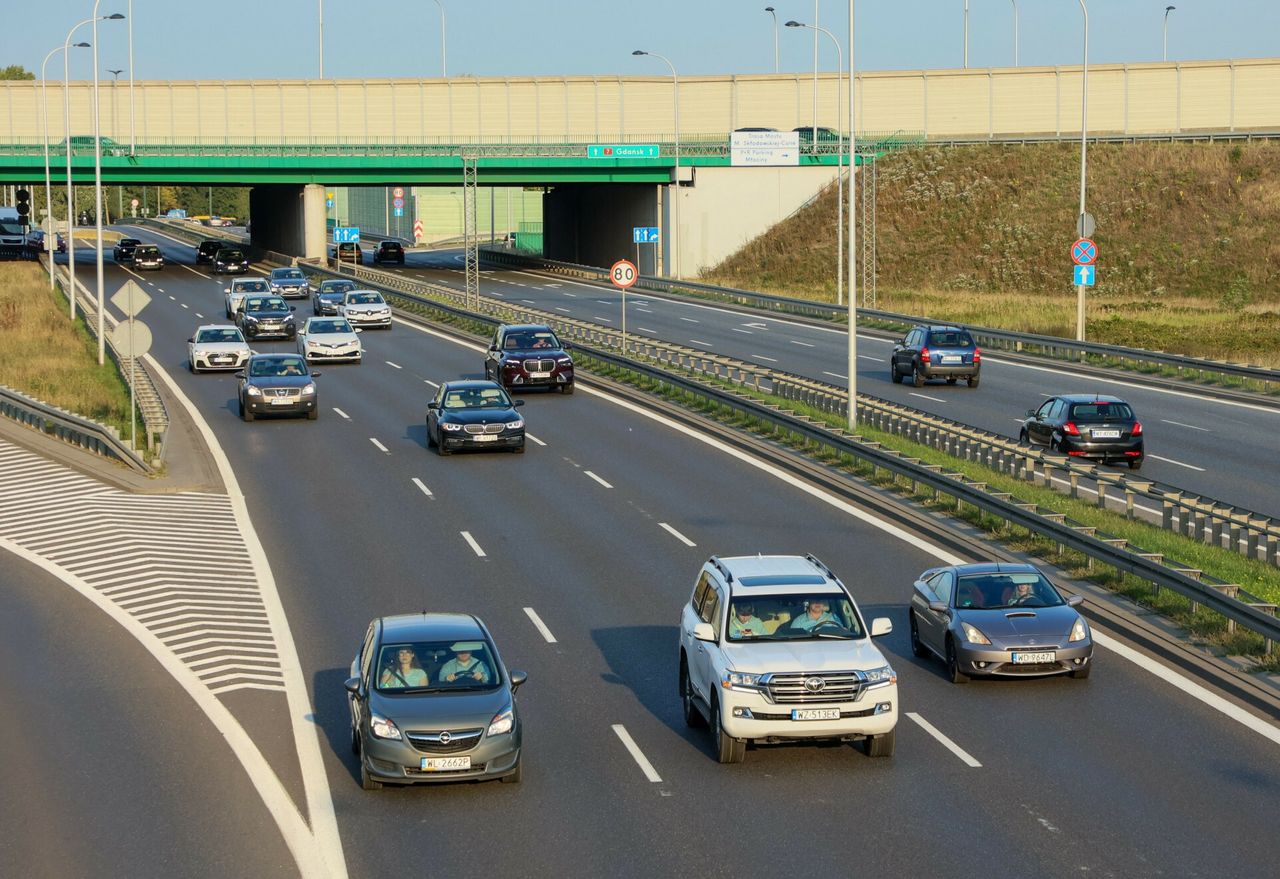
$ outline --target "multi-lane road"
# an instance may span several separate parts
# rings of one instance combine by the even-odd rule
[[[1280,779],[1275,726],[1242,719],[1152,673],[1156,665],[1102,633],[1092,679],[946,684],[936,664],[912,658],[907,640],[906,605],[913,575],[949,556],[922,535],[900,533],[871,516],[590,387],[573,396],[529,395],[522,411],[533,439],[526,454],[434,456],[426,448],[422,416],[436,382],[482,374],[482,351],[398,321],[390,332],[366,332],[364,364],[320,367],[320,420],[241,422],[236,415],[234,377],[185,372],[185,341],[199,322],[222,322],[222,284],[195,266],[191,247],[141,229],[137,236],[161,244],[171,265],[139,279],[154,301],[143,315],[154,335],[153,354],[207,423],[234,473],[272,574],[319,735],[322,765],[349,874],[696,875],[977,874],[997,876],[1269,876],[1277,859],[1272,816]],[[126,825],[129,843],[182,861],[173,871],[143,866],[137,874],[272,875],[287,857],[277,830],[229,754],[175,688],[86,605],[58,595],[53,578],[5,564],[2,620],[33,618],[31,626],[5,622],[6,700],[3,765],[21,759],[0,795],[0,816],[37,815],[13,850],[38,874],[41,846],[60,846],[70,828]],[[890,615],[897,628],[880,645],[898,671],[903,713],[895,758],[873,761],[849,746],[752,749],[742,767],[716,764],[704,731],[685,729],[676,692],[677,623],[699,565],[709,554],[814,552],[844,578],[869,616]],[[370,617],[422,609],[474,611],[489,624],[510,667],[530,672],[519,697],[525,724],[525,782],[363,792],[350,750],[343,678]],[[627,322],[708,342],[735,356],[772,357],[795,347],[816,376],[829,334],[771,319],[748,338],[751,317],[648,300]],[[617,306],[604,291],[519,273],[487,274],[484,290],[588,319],[617,320]],[[991,362],[981,390],[928,386],[922,392],[1000,422],[1001,405],[1038,392]],[[270,758],[289,744],[288,730],[244,718]],[[88,843],[60,849],[69,873],[93,872]],[[891,391],[880,350],[868,344],[868,379]],[[271,770],[295,793],[299,762],[282,758]],[[109,264],[109,289],[137,275]],[[89,687],[61,668],[93,666]],[[459,282],[446,263],[428,271]]]

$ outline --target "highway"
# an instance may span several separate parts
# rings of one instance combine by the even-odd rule
[[[772,875],[781,864],[798,873],[1181,876],[1272,876],[1275,862],[1273,814],[1280,781],[1275,742],[1101,645],[1092,679],[947,684],[939,665],[910,656],[905,610],[913,577],[940,557],[924,535],[894,535],[878,522],[585,386],[574,397],[530,394],[522,411],[534,440],[525,455],[433,455],[426,448],[422,416],[434,382],[482,375],[482,352],[398,321],[390,332],[366,331],[363,365],[320,365],[320,419],[242,423],[236,415],[234,377],[185,372],[185,340],[200,322],[222,322],[222,283],[195,269],[192,247],[141,229],[137,236],[160,243],[172,265],[140,279],[154,301],[141,316],[153,329],[155,355],[206,419],[233,466],[280,591],[322,737],[324,762],[350,875],[513,871],[519,875]],[[676,626],[699,565],[707,555],[813,552],[846,581],[868,617],[890,615],[896,630],[878,643],[899,673],[902,709],[896,758],[874,761],[849,746],[751,749],[742,767],[715,764],[705,730],[685,729],[676,690]],[[525,725],[525,782],[363,792],[349,744],[343,678],[366,625],[373,616],[419,610],[471,610],[488,622],[509,667],[530,672],[518,698]],[[240,857],[210,874],[272,875],[283,847],[240,774],[225,768],[211,785],[198,718],[174,711],[167,760],[118,763],[137,788],[198,793],[221,841],[194,858]],[[681,310],[652,298],[636,322],[664,333],[693,318],[685,332],[733,355],[783,355],[792,340],[838,345],[838,336],[787,325],[729,347],[747,319],[710,309]],[[567,283],[494,272],[484,289],[595,319],[617,317],[609,296]],[[992,360],[981,390],[929,386],[923,392],[998,420],[1000,400],[1030,395],[1025,371],[1002,379]],[[5,655],[33,674],[7,678],[8,704],[49,709],[40,654],[16,640]],[[158,822],[168,801],[134,801],[147,840],[168,846],[185,831]],[[49,771],[62,800],[86,782],[86,772],[65,760]],[[109,800],[90,790],[74,824],[84,828]],[[823,365],[816,347],[794,353],[797,372]],[[115,666],[153,671],[122,645]],[[647,772],[613,729],[622,725],[652,769]],[[15,613],[51,620],[31,593]],[[109,291],[138,275],[108,264]],[[53,756],[52,743],[29,743],[34,761]],[[20,738],[14,712],[7,712],[6,743]],[[871,375],[890,391],[881,356]],[[1265,501],[1265,479],[1254,474],[1254,498]],[[6,785],[0,808],[13,809],[14,786]],[[179,786],[197,764],[201,783]],[[287,343],[261,343],[258,350],[290,350]]]

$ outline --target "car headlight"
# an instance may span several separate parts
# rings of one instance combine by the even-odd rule
[[[375,737],[392,740],[402,740],[401,733],[393,721],[375,712],[370,712],[370,731]]]
[[[896,673],[891,666],[887,665],[879,668],[866,671],[865,673],[868,686],[874,686],[891,683],[896,683],[897,679]]]
[[[505,428],[509,430],[516,430],[524,427],[524,422],[521,418],[504,424]]]
[[[515,359],[511,359],[504,362],[503,366],[510,368],[520,368],[522,364],[522,361]]]
[[[291,322],[295,320],[295,316],[293,314],[285,315],[283,319],[286,321]]]
[[[572,365],[572,359],[568,357],[557,358],[557,364],[561,366],[565,366]]]
[[[261,391],[257,387],[250,385],[246,387],[246,394],[250,396],[261,396]]]
[[[303,387],[302,392],[301,392],[303,396],[313,395],[316,391],[316,387],[314,383],[310,383]]]
[[[961,625],[965,638],[969,643],[980,644],[991,644],[990,640],[977,628],[966,622],[962,622]]]
[[[508,733],[514,728],[514,709],[512,703],[508,703],[504,708],[497,713],[491,721],[487,731],[487,735],[491,736]]]
[[[721,684],[724,689],[757,690],[761,687],[759,683],[763,675],[758,674],[729,671],[722,676]]]
[[[462,425],[453,423],[441,422],[440,426],[443,430],[452,432],[462,431]]]
[[[1069,642],[1075,642],[1085,640],[1089,635],[1088,627],[1083,617],[1077,617],[1070,634],[1069,638]]]
[[[259,319],[255,316],[246,314],[242,316],[246,323],[257,323]]]

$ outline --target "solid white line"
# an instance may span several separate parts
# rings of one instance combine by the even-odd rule
[[[683,317],[681,317],[680,320],[688,322],[696,323],[700,323],[699,320]]]
[[[346,420],[350,420],[350,416],[342,410],[336,407],[333,407],[333,411],[342,418]]]
[[[370,441],[376,448],[385,453],[389,454],[389,450],[377,439],[372,437],[371,436]]]
[[[467,531],[461,531],[460,533],[465,540],[473,550],[478,557],[484,557],[487,555],[471,534]]]
[[[393,362],[389,361],[385,361],[386,364],[391,367],[398,370],[403,368],[401,366]]]
[[[526,431],[525,437],[529,440],[540,446],[546,447],[547,443],[533,435],[527,432]]]
[[[533,608],[524,606],[523,610],[547,642],[552,644],[557,643],[557,640],[537,614]]]
[[[826,371],[822,374],[843,380],[847,380],[847,375]]]
[[[429,498],[434,497],[431,491],[418,477],[413,477],[412,482]]]
[[[907,711],[906,716],[912,720],[972,768],[980,768],[982,764],[961,748],[953,741],[917,713]]]
[[[790,343],[796,345],[811,348],[817,347],[813,344],[796,340],[789,340]]]
[[[743,334],[747,334],[749,335],[754,333],[749,330],[742,329],[740,328],[734,327],[730,330]]]
[[[627,749],[649,781],[655,783],[660,783],[662,780],[652,765],[639,748],[623,725],[619,724],[613,724],[612,729]]]
[[[1213,432],[1206,428],[1200,427],[1166,419],[1161,419],[1161,422],[1190,429],[1205,432]]]
[[[1200,467],[1188,464],[1164,457],[1149,453],[1148,452],[1147,457],[1182,467],[1200,472],[1205,472],[1205,468]]]
[[[583,473],[604,487],[612,490],[613,486],[593,472],[588,470]]]
[[[684,544],[689,547],[696,547],[697,544],[668,524],[659,522],[659,526]]]
[[[689,341],[694,344],[699,345],[710,347],[711,343],[706,341],[695,339],[690,339]]]
[[[763,360],[774,363],[778,362],[777,359],[768,357],[757,353],[753,353],[749,355],[758,359]]]
[[[944,403],[948,402],[947,400],[926,395],[914,392],[910,392],[910,395],[940,403]]]

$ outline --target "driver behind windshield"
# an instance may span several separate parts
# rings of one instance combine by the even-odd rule
[[[823,598],[816,597],[809,600],[806,612],[790,622],[791,627],[806,631],[811,631],[818,626],[825,623],[831,623],[839,626],[843,626],[842,622],[829,611],[827,601]]]

